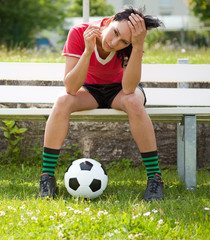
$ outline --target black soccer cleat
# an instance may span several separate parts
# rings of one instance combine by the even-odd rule
[[[40,185],[39,196],[42,200],[43,199],[48,197],[49,198],[53,197],[53,200],[55,197],[58,193],[58,188],[56,184],[56,180],[54,176],[52,177],[50,176],[46,173],[45,173],[41,175]]]
[[[148,179],[147,186],[144,194],[143,199],[148,202],[149,201],[154,200],[152,199],[159,200],[163,200],[164,198],[164,185],[163,181],[162,181],[160,176],[156,173],[153,178],[154,179]]]

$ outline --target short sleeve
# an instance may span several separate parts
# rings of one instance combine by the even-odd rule
[[[83,35],[83,32],[86,30],[83,28],[73,27],[69,32],[62,54],[64,56],[72,56],[80,58],[81,55],[83,54],[85,47]]]

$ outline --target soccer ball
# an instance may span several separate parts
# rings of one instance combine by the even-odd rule
[[[64,176],[65,184],[67,190],[72,196],[85,198],[92,199],[99,197],[102,194],[106,187],[108,182],[108,177],[104,169],[100,163],[92,159],[88,158],[84,158],[76,160],[68,167]]]

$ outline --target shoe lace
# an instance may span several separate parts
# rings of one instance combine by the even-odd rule
[[[44,180],[46,181],[42,181],[41,187],[43,192],[48,192],[49,187],[48,186],[48,181]]]
[[[149,180],[149,184],[148,188],[149,186],[149,191],[154,193],[158,193],[157,192],[159,184],[159,182],[153,179],[150,181]]]

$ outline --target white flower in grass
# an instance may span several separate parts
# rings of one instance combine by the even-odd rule
[[[108,236],[111,237],[115,234],[112,233],[107,233]]]
[[[210,209],[210,208],[206,207],[205,206],[204,210],[209,211]]]
[[[152,213],[151,212],[147,212],[142,215],[144,216],[148,216]]]
[[[90,211],[90,208],[87,208],[83,211],[88,212]]]
[[[8,209],[16,211],[16,209],[11,206],[8,206]]]
[[[75,210],[71,207],[67,207],[67,208],[69,211],[73,211]]]
[[[21,219],[24,223],[28,223],[27,219],[23,217],[25,216],[21,215]]]
[[[135,219],[141,216],[141,214],[136,214],[138,215],[135,215],[131,218]]]
[[[161,219],[158,221],[158,225],[159,223],[160,225],[164,223],[163,219]]]
[[[25,205],[23,205],[19,208],[21,209],[25,209]]]
[[[178,225],[179,223],[179,221],[176,221],[175,224]]]
[[[51,215],[49,216],[50,220],[54,220],[54,216]]]
[[[109,213],[105,210],[103,211],[99,211],[97,215],[99,216],[103,215],[107,215]]]
[[[29,211],[28,211],[25,213],[29,216],[30,216],[34,213]]]
[[[79,210],[74,210],[74,213],[77,214],[83,214],[83,212]]]
[[[61,224],[57,226],[57,230],[58,230],[62,229],[64,224]]]
[[[117,228],[116,230],[115,228],[114,233],[117,233],[115,234],[121,233]]]
[[[31,216],[31,220],[35,221],[36,223],[38,219],[38,217],[37,219],[34,215],[32,218]]]
[[[134,234],[131,234],[127,237],[130,239],[134,239],[135,235],[134,237]]]
[[[155,209],[152,210],[153,213],[157,213],[159,211]]]
[[[4,211],[0,211],[0,216],[4,216],[5,214],[5,212]]]
[[[59,233],[58,231],[58,236],[61,238],[65,237],[64,236],[64,234],[60,231]]]
[[[59,214],[61,215],[59,216],[61,216],[65,217],[67,214],[67,212],[63,212]]]

